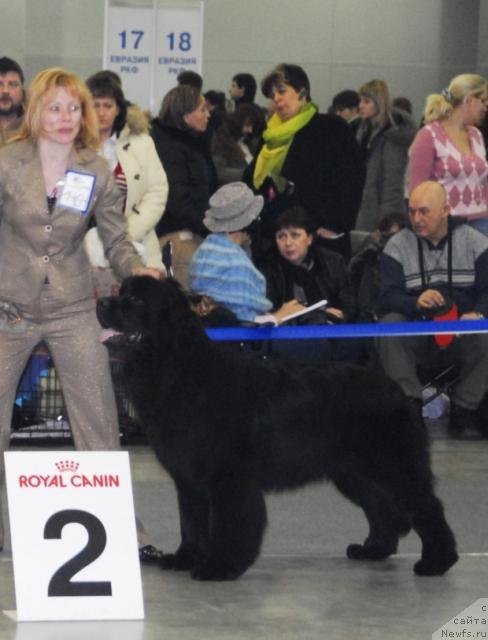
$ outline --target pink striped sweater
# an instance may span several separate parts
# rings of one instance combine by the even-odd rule
[[[483,138],[479,130],[473,126],[468,127],[471,149],[471,153],[463,156],[447,135],[445,130],[439,121],[425,126],[418,132],[410,149],[409,184],[409,193],[421,182],[427,180],[432,180],[440,182],[447,192],[452,215],[464,216],[470,219],[476,219],[488,216],[488,166]]]

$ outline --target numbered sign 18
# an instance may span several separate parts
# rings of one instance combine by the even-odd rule
[[[24,452],[5,453],[7,488],[18,620],[71,620],[142,619],[144,615],[128,453],[124,452]]]
[[[190,70],[201,74],[202,62],[202,31],[203,7],[198,4],[193,7],[169,6],[158,12],[156,48],[156,71],[154,83],[155,96],[163,97],[175,84],[178,74],[185,70]]]

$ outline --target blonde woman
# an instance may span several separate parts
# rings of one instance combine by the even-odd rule
[[[362,120],[356,135],[366,161],[366,177],[361,204],[356,224],[356,229],[371,232],[378,228],[379,221],[387,214],[406,212],[404,192],[404,180],[408,157],[408,149],[415,135],[416,129],[414,122],[408,113],[392,108],[389,87],[384,80],[372,80],[362,85],[358,92],[360,96],[359,113]]]
[[[488,85],[486,79],[476,74],[462,74],[454,78],[442,93],[428,96],[424,112],[424,120],[427,124],[418,132],[410,151],[410,166],[409,189],[410,193],[419,183],[428,180],[439,181],[447,192],[451,215],[465,217],[471,226],[488,235],[488,217],[487,188],[488,166],[483,138],[476,125],[481,123],[486,112],[488,93]]]
[[[451,109],[449,104],[441,94],[431,94],[427,96],[422,117],[422,124],[425,125],[430,124],[433,122],[439,121],[447,118]]]
[[[95,302],[89,262],[83,247],[83,239],[90,220],[94,215],[107,256],[120,276],[142,273],[159,277],[157,269],[144,268],[126,234],[121,195],[116,186],[105,160],[94,152],[98,145],[98,122],[87,87],[77,76],[57,67],[39,73],[30,84],[24,122],[18,136],[0,150],[0,336],[0,479],[3,475],[3,453],[9,443],[11,417],[17,384],[30,355],[40,340],[47,344],[62,386],[76,449],[105,450],[119,448],[118,420],[107,352],[99,341],[100,329],[95,313]],[[0,519],[0,549],[3,545],[3,532]]]

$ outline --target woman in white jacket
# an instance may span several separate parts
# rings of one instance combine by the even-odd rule
[[[168,192],[168,185],[166,175],[158,156],[152,139],[148,134],[148,121],[140,109],[134,105],[128,106],[120,86],[104,73],[100,73],[88,78],[87,84],[93,96],[95,109],[98,117],[101,143],[100,153],[106,158],[116,178],[118,186],[125,194],[125,213],[128,225],[128,233],[145,265],[164,269],[159,242],[154,229],[164,213]],[[96,228],[92,228],[86,235],[85,245],[92,267],[109,267]]]

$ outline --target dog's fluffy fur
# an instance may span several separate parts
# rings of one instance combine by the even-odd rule
[[[124,353],[128,390],[155,453],[176,484],[183,540],[175,554],[163,554],[162,568],[190,571],[193,578],[211,580],[235,579],[257,559],[266,523],[264,492],[296,487],[328,477],[345,496],[363,509],[371,529],[363,544],[349,544],[346,555],[355,559],[381,560],[396,552],[399,537],[413,528],[422,540],[422,556],[413,569],[420,575],[442,575],[457,561],[456,545],[439,500],[434,494],[426,432],[399,386],[382,374],[349,365],[331,365],[327,369],[262,361],[226,348],[208,339],[177,283],[133,276],[124,282],[118,297],[99,299],[97,311],[101,324],[122,334],[112,340]]]

